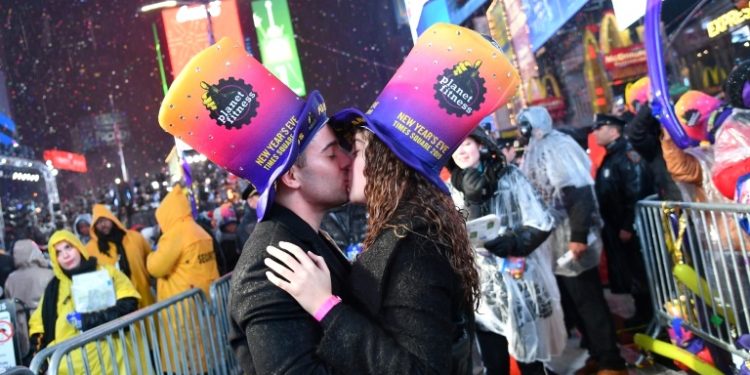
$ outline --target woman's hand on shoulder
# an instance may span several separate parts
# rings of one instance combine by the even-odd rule
[[[309,251],[305,252],[299,246],[283,241],[279,243],[279,248],[272,246],[267,246],[267,251],[270,257],[264,259],[264,263],[270,270],[265,273],[270,282],[287,292],[310,314],[314,315],[318,308],[323,305],[332,294],[330,273],[323,258]]]

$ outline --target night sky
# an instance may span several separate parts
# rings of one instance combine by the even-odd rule
[[[123,112],[131,135],[125,147],[125,156],[130,175],[142,179],[145,172],[158,172],[173,143],[173,139],[158,126],[157,117],[162,95],[151,24],[157,24],[165,55],[166,43],[159,13],[137,14],[137,8],[152,1],[28,0],[0,0],[0,68],[7,74],[11,116],[17,124],[20,144],[32,147],[40,159],[43,150],[53,148],[76,152],[83,152],[74,130],[83,119],[113,111],[107,96],[113,94],[115,111]],[[391,1],[288,0],[307,90],[319,89],[325,97],[330,113],[349,106],[367,107],[390,78],[412,45],[408,27],[399,24]],[[85,175],[62,171],[57,179],[62,193],[73,194],[84,189],[113,181],[120,169],[104,167],[107,162],[118,163],[115,148],[103,148],[87,153],[89,172]],[[258,51],[252,19],[250,0],[237,0],[243,34],[253,40],[253,51]],[[169,70],[169,61],[166,55],[165,67]]]

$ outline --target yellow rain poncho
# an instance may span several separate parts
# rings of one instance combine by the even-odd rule
[[[190,205],[184,190],[180,186],[177,186],[166,196],[156,211],[156,218],[163,233],[157,245],[157,250],[149,255],[147,262],[148,272],[157,279],[157,300],[160,301],[194,288],[200,288],[208,297],[210,284],[219,277],[212,238],[192,219]],[[161,314],[162,322],[171,322],[172,336],[163,331],[160,340],[162,363],[168,372],[179,372],[181,356],[188,348],[195,348],[200,356],[189,358],[188,373],[204,373],[208,366],[216,366],[216,363],[207,363],[205,353],[210,346],[203,344],[210,338],[202,338],[201,327],[196,326],[197,317],[193,316],[201,307],[189,302],[181,311],[169,313],[165,312]],[[182,334],[183,340],[178,339]]]
[[[73,280],[64,273],[58,262],[55,245],[64,241],[68,242],[80,252],[82,261],[89,259],[89,255],[84,246],[72,232],[62,230],[54,233],[48,243],[48,249],[55,278],[59,280],[57,302],[57,317],[55,323],[54,340],[47,345],[50,346],[79,335],[79,331],[67,321],[66,316],[75,311],[71,290]],[[96,270],[106,270],[112,279],[117,300],[130,297],[140,299],[139,294],[125,275],[111,266],[98,264]],[[44,303],[45,299],[43,295],[38,306],[32,315],[29,324],[29,332],[30,336],[37,334],[46,335],[43,320]],[[115,360],[111,356],[109,350],[102,350],[105,367],[105,373],[110,374],[114,372],[113,366],[118,363],[120,367],[120,373],[124,373],[125,369],[123,365],[123,353],[119,350],[120,346],[115,344]],[[87,345],[86,350],[88,358],[90,373],[102,373],[101,365],[99,361],[95,345]],[[85,372],[83,361],[80,354],[76,353],[72,357],[73,367],[76,374]],[[67,366],[63,361],[58,374],[68,374]]]
[[[109,248],[107,254],[102,253],[99,249],[98,244],[98,237],[95,228],[95,224],[99,218],[105,218],[111,220],[115,226],[126,233],[121,241],[126,254],[130,269],[130,273],[129,277],[138,292],[141,296],[139,303],[139,309],[154,304],[154,298],[150,288],[149,277],[146,265],[146,260],[151,251],[148,241],[139,233],[135,231],[127,230],[125,227],[109,209],[103,205],[97,203],[93,208],[93,218],[90,233],[91,239],[86,246],[86,248],[90,255],[96,257],[100,264],[109,265],[117,267],[119,254],[117,248],[114,243],[108,242]]]
[[[210,284],[219,277],[217,264],[214,251],[212,238],[192,219],[189,202],[182,187],[176,186],[164,199],[155,214],[158,223],[163,233],[158,243],[156,251],[150,254],[147,260],[147,267],[150,274],[157,278],[157,299],[160,301],[195,287],[200,288],[208,295]]]

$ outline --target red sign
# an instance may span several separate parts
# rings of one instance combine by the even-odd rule
[[[82,173],[87,173],[87,166],[85,156],[80,154],[77,154],[65,151],[55,150],[45,150],[43,156],[46,161],[51,161],[53,167],[62,170],[67,170]]]
[[[646,52],[643,44],[634,44],[630,46],[621,48],[612,48],[610,53],[604,56],[604,61],[606,69],[615,81],[632,77],[641,76],[647,74]]]
[[[8,341],[13,337],[14,333],[13,326],[10,321],[3,320],[1,321],[0,322],[0,343],[4,343]]]
[[[190,6],[184,5],[180,7],[163,10],[162,14],[173,75],[176,76],[191,58],[209,45],[206,7],[202,5]],[[224,0],[222,1],[212,1],[207,4],[208,12],[211,16],[211,23],[214,38],[216,42],[223,37],[228,37],[239,43],[243,43],[244,39],[239,22],[236,0]]]

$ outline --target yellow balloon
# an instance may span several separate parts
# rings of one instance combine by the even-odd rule
[[[734,326],[736,321],[731,306],[721,307],[710,297],[719,295],[719,293],[711,290],[707,282],[697,274],[691,266],[684,264],[678,264],[673,269],[673,274],[677,280],[683,284],[693,292],[697,296],[702,296],[705,303],[713,308],[715,313],[724,316]]]
[[[661,341],[640,333],[637,333],[634,337],[634,343],[643,349],[680,362],[699,374],[704,375],[721,375],[722,372],[705,362],[695,355],[686,350],[672,344]]]

